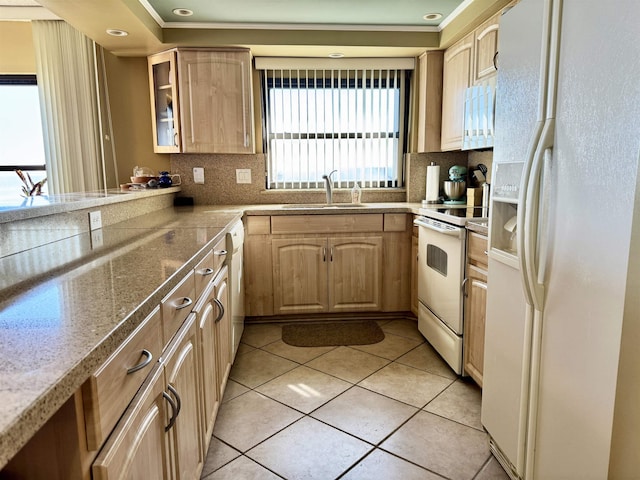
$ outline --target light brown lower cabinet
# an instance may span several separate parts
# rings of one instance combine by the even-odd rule
[[[469,231],[468,237],[465,294],[466,293],[463,343],[463,363],[464,370],[481,388],[483,381],[484,346],[486,315],[487,281],[487,237]]]
[[[203,454],[200,430],[200,419],[199,386],[196,343],[197,343],[196,314],[191,314],[167,348],[166,353],[129,406],[93,464],[92,471],[94,480],[154,478],[161,479],[196,479],[202,470]]]
[[[359,311],[373,311],[381,309],[382,280],[382,236],[369,235],[353,237],[317,237],[311,238],[298,236],[272,239],[274,302],[274,313],[279,314]]]

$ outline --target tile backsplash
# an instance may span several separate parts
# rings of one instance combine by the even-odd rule
[[[181,196],[193,197],[195,204],[208,205],[276,204],[283,203],[321,203],[325,201],[325,189],[276,191],[265,189],[265,154],[244,155],[210,154],[173,154],[171,158],[171,171],[181,175]],[[471,165],[471,158],[479,155],[477,163],[485,163],[489,168],[491,151],[487,152],[454,152],[419,154],[407,154],[406,162],[406,187],[395,189],[362,189],[362,203],[400,202],[419,202],[425,198],[426,190],[426,167],[433,161],[440,166],[441,183],[447,179],[449,167],[456,164]],[[236,184],[236,169],[249,169],[251,173],[251,184]],[[335,189],[333,198],[336,203],[350,202],[350,189]],[[193,179],[193,170],[196,166],[204,169],[205,184],[196,184]]]

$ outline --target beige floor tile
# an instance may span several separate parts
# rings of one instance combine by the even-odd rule
[[[379,443],[419,410],[418,409],[359,387],[353,387],[322,407],[312,414],[313,417],[373,444]]]
[[[435,374],[453,379],[458,378],[456,374],[435,350],[432,346],[427,343],[423,343],[416,348],[410,351],[396,360],[397,362]]]
[[[380,480],[384,479],[413,480],[442,480],[442,477],[410,463],[381,450],[376,449],[346,474],[341,480]]]
[[[281,339],[282,333],[282,326],[279,324],[246,324],[241,338],[241,342],[253,347],[259,348],[278,340]]]
[[[281,477],[278,476],[246,457],[242,456],[210,475],[202,480],[281,480]]]
[[[332,399],[352,386],[351,384],[334,377],[304,366],[300,366],[256,388],[258,392],[305,413],[311,412]]]
[[[421,411],[412,418],[380,446],[381,448],[448,478],[464,480],[471,480],[485,463],[489,457],[488,437],[485,433],[429,413]]]
[[[385,339],[375,344],[369,345],[359,345],[349,347],[388,359],[393,360],[403,355],[423,342],[417,339],[411,339],[393,334],[385,332]]]
[[[238,351],[237,349],[236,357],[250,352],[254,350],[256,348],[241,342],[238,346]]]
[[[382,326],[382,330],[386,333],[390,333],[408,338],[419,340],[421,342],[427,341],[420,332],[419,333],[417,320],[405,319],[396,319]]]
[[[214,436],[211,440],[202,472],[201,477],[205,477],[208,475],[241,455],[241,453],[222,442]]]
[[[298,366],[296,363],[258,349],[237,358],[230,372],[230,378],[235,381],[247,387],[252,388],[267,382],[280,375]]]
[[[414,406],[420,408],[424,406],[452,383],[452,380],[407,366],[395,363],[391,363],[357,384],[362,387]]]
[[[229,379],[226,386],[222,402],[224,403],[245,393],[250,390],[248,388],[230,379]]]
[[[502,467],[496,459],[496,458],[492,456],[489,460],[484,466],[474,480],[508,480],[510,478]]]
[[[390,363],[389,360],[357,350],[347,347],[339,347],[307,363],[307,366],[337,377],[352,383],[356,383],[365,378],[386,365]]]
[[[244,452],[288,425],[300,418],[302,414],[288,407],[255,392],[251,391],[221,405],[214,428],[214,435],[224,442],[240,451]]]
[[[471,380],[466,380],[458,379],[443,392],[426,406],[424,410],[458,422],[480,430],[483,429],[480,418],[481,410],[481,389]]]
[[[290,360],[303,364],[315,358],[336,348],[335,346],[321,347],[299,347],[286,344],[281,340],[279,340],[262,347],[262,349]]]
[[[285,478],[293,480],[324,480],[337,478],[344,471],[357,462],[373,447],[359,440],[309,417],[305,417],[299,421],[247,452],[247,456],[255,460]]]

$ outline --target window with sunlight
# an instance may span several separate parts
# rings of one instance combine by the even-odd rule
[[[19,168],[36,183],[46,177],[44,148],[38,90],[35,75],[0,75],[0,142],[0,198],[15,199],[23,195],[22,189],[23,183],[15,172]],[[46,182],[42,192],[46,194]]]
[[[264,119],[263,124],[263,137],[267,161],[267,189],[299,189],[324,188],[323,175],[338,170],[333,176],[336,187],[352,187],[356,181],[364,188],[386,188],[403,186],[403,155],[405,144],[406,117],[410,70],[382,68],[370,69],[267,69],[262,69]]]

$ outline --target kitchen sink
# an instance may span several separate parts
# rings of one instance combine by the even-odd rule
[[[359,204],[343,203],[339,203],[337,204],[285,204],[280,208],[287,209],[319,209],[342,208],[347,208],[362,207],[364,206]]]

